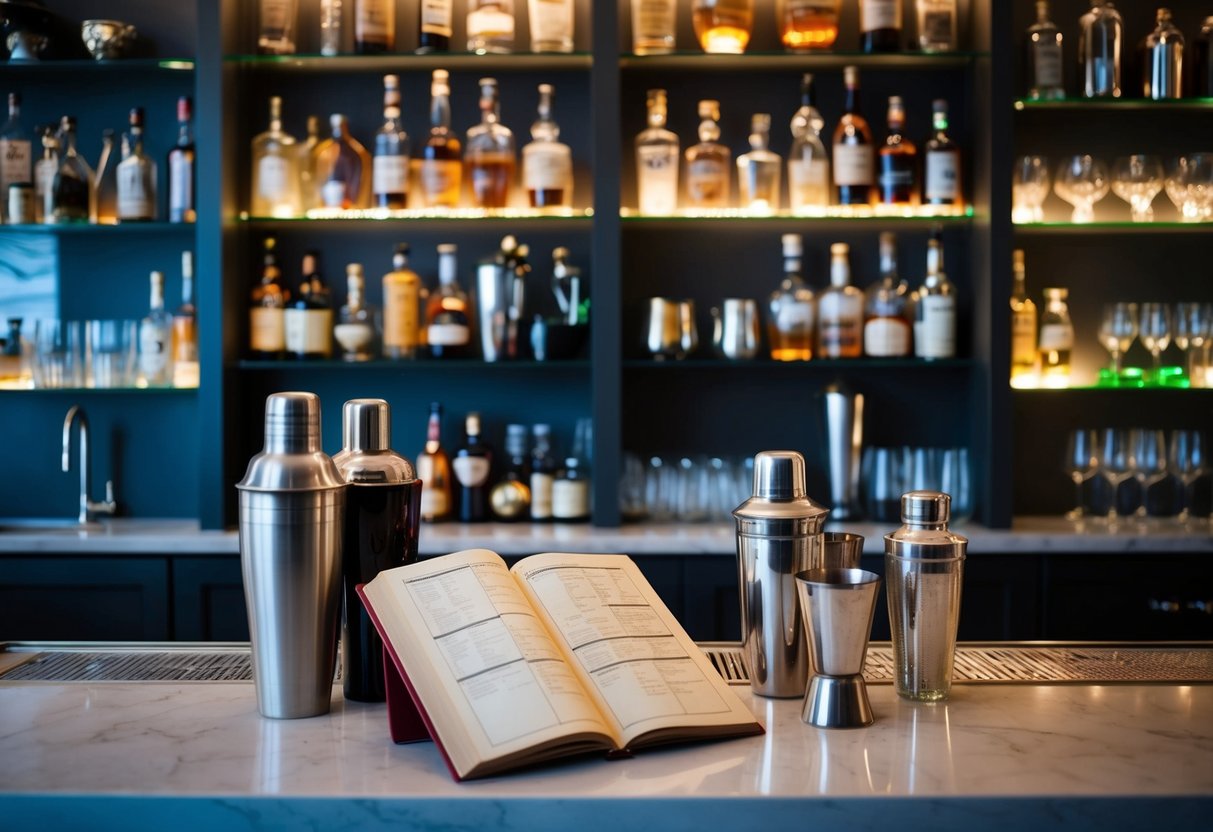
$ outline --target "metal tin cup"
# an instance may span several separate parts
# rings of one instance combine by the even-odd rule
[[[819,566],[827,569],[859,569],[865,538],[861,535],[845,532],[825,532],[823,538],[820,562]]]

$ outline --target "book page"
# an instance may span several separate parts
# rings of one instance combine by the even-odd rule
[[[534,606],[565,645],[572,662],[602,710],[627,743],[645,733],[666,728],[750,725],[756,723],[748,708],[739,700],[680,626],[630,559],[620,555],[550,555],[531,556],[513,567]]]

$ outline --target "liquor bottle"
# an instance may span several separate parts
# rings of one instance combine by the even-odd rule
[[[76,119],[72,116],[63,116],[60,125],[61,158],[52,184],[51,221],[55,223],[88,223],[95,214],[93,173],[87,162],[76,151]]]
[[[901,38],[903,26],[901,0],[860,0],[859,6],[860,16],[861,50],[866,53],[883,52],[896,52],[902,49]]]
[[[474,204],[478,208],[503,208],[508,206],[516,161],[513,133],[499,121],[498,83],[492,78],[481,78],[480,83],[481,93],[480,98],[481,122],[468,130],[466,142],[465,163],[470,181]]]
[[[869,287],[865,294],[863,337],[864,354],[871,357],[901,357],[910,355],[912,346],[912,330],[910,318],[908,283],[898,277],[895,236],[890,232],[882,232],[879,239],[880,251],[880,279]]]
[[[260,0],[260,9],[258,47],[259,53],[275,55],[292,54],[296,53],[295,32],[297,24],[298,0]]]
[[[343,17],[343,0],[320,0],[319,6],[320,48],[320,55],[327,57],[334,57],[340,54],[342,49],[344,22]]]
[[[959,147],[948,135],[948,103],[940,99],[933,102],[933,135],[925,144],[923,197],[927,204],[961,208],[964,204],[961,173],[961,155]]]
[[[431,355],[435,358],[462,358],[470,353],[472,310],[467,296],[456,281],[456,244],[443,244],[438,246],[439,264],[439,285],[429,298],[426,309],[426,338]]]
[[[320,120],[317,115],[309,115],[306,122],[307,126],[307,134],[305,139],[295,145],[299,187],[299,198],[300,204],[304,209],[318,204],[319,198],[315,176],[315,150],[320,142],[319,134]]]
[[[1038,350],[1041,386],[1049,388],[1063,388],[1068,386],[1071,373],[1071,355],[1074,339],[1074,332],[1067,304],[1068,290],[1064,288],[1044,288],[1045,306],[1040,318]]]
[[[846,87],[846,100],[843,114],[835,130],[833,138],[833,175],[838,197],[838,203],[842,205],[867,205],[872,202],[874,194],[874,151],[870,129],[866,121],[860,113],[860,104],[858,70],[853,65],[844,68],[844,79]]]
[[[490,491],[489,500],[493,515],[496,519],[507,522],[514,522],[527,519],[530,513],[531,494],[529,485],[530,469],[527,447],[528,429],[523,424],[508,424],[506,430],[505,449],[507,460],[503,474]]]
[[[566,208],[572,205],[573,172],[571,150],[567,144],[559,142],[560,129],[552,117],[553,88],[551,84],[539,84],[538,118],[531,127],[532,141],[522,148],[522,180],[531,208]]]
[[[513,0],[469,0],[468,4],[467,23],[468,51],[480,54],[508,54],[514,50],[515,27],[514,4]]]
[[[534,444],[531,460],[529,483],[531,495],[531,519],[539,523],[552,520],[552,492],[557,466],[552,450],[551,441],[551,426],[546,424],[535,424],[532,429]]]
[[[849,246],[844,243],[831,244],[830,285],[820,293],[817,299],[817,355],[821,358],[859,358],[863,349],[864,293],[850,283]]]
[[[11,222],[7,215],[9,184],[34,184],[33,172],[32,143],[21,122],[21,95],[11,92],[8,97],[8,119],[0,130],[0,204],[0,221]]]
[[[740,204],[743,210],[756,214],[773,214],[780,208],[780,193],[782,178],[782,158],[769,149],[770,114],[761,113],[752,115],[751,133],[749,139],[751,150],[737,158]]]
[[[676,0],[631,0],[631,16],[633,52],[638,55],[654,55],[671,53],[675,46]]]
[[[355,0],[355,51],[359,54],[380,54],[395,51],[395,0]]]
[[[801,93],[801,106],[792,117],[790,128],[793,138],[788,160],[788,179],[790,206],[793,212],[799,214],[823,213],[830,203],[829,157],[821,137],[824,120],[815,105],[814,75],[807,73],[802,76]]]
[[[138,374],[141,386],[152,387],[167,387],[172,385],[174,380],[172,355],[173,317],[165,310],[164,291],[164,274],[153,270],[150,279],[151,287],[149,313],[140,321],[138,333],[139,346],[138,359]]]
[[[718,142],[720,131],[718,123],[720,117],[719,102],[715,100],[701,100],[698,105],[698,113],[701,120],[698,129],[699,142],[685,150],[686,169],[685,173],[686,205],[692,209],[716,209],[728,207],[730,202],[730,180],[731,154],[728,147]]]
[[[48,126],[43,129],[41,139],[42,157],[34,164],[34,174],[36,198],[35,205],[36,222],[49,223],[53,218],[53,189],[54,181],[59,165],[59,143],[52,126]],[[113,131],[107,129],[103,135],[103,160],[106,156],[104,148],[108,141],[108,147],[113,148]],[[99,192],[100,173],[96,177],[98,183],[96,187]],[[116,223],[116,205],[112,221]]]
[[[285,344],[287,356],[303,360],[328,359],[332,354],[333,320],[332,307],[328,289],[320,273],[318,252],[312,251],[305,254],[302,264],[302,277],[296,298],[284,311]]]
[[[589,520],[591,511],[590,476],[591,438],[592,424],[589,419],[578,419],[572,453],[565,460],[564,467],[555,475],[552,485],[552,519],[557,522],[585,522]]]
[[[925,53],[953,52],[957,47],[957,0],[915,0],[917,22],[918,44],[920,50]]]
[[[1121,49],[1123,33],[1123,24],[1121,16],[1111,3],[1104,0],[1091,0],[1091,8],[1080,18],[1079,61],[1082,69],[1083,85],[1083,96],[1087,98],[1104,97],[1121,97]]]
[[[465,422],[466,439],[464,445],[459,448],[452,462],[455,477],[460,486],[459,497],[458,519],[463,523],[482,522],[488,520],[488,480],[491,468],[491,449],[481,439],[481,423],[479,413],[468,413]]]
[[[117,181],[117,168],[121,161],[129,155],[129,138],[127,134],[121,134],[120,149],[115,145],[115,132],[111,129],[104,129],[102,139],[102,151],[99,157],[98,165],[93,175],[94,193],[94,202],[93,221],[98,224],[113,225],[118,224]]]
[[[384,318],[383,323],[383,356],[392,359],[410,359],[415,357],[420,341],[420,328],[421,281],[417,273],[408,267],[409,244],[401,243],[396,246],[392,262],[392,271],[384,275],[382,279]]]
[[[180,388],[194,388],[199,386],[199,359],[197,325],[197,313],[194,301],[193,278],[193,253],[187,250],[182,252],[182,302],[172,314],[172,342],[173,386]]]
[[[838,32],[839,4],[834,0],[777,0],[776,12],[781,41],[786,50],[800,52],[816,49],[830,49],[835,43]]]
[[[441,442],[442,405],[437,402],[430,404],[430,412],[427,429],[427,437],[424,449],[416,458],[416,476],[423,481],[420,509],[421,519],[427,522],[437,522],[450,519],[453,505],[451,461]]]
[[[375,137],[375,151],[372,165],[373,203],[377,208],[404,209],[407,205],[407,195],[409,172],[409,139],[400,121],[401,103],[398,76],[387,74],[384,78],[384,123]]]
[[[377,353],[377,310],[366,301],[364,272],[361,264],[351,263],[346,266],[347,301],[338,311],[337,322],[333,329],[333,336],[342,350],[341,358],[348,362],[363,362],[372,360]]]
[[[779,287],[769,298],[768,337],[771,358],[780,361],[809,361],[813,355],[813,331],[815,311],[814,295],[804,282],[801,273],[803,247],[801,234],[785,234],[781,237],[785,276]]]
[[[528,0],[531,51],[537,53],[551,52],[560,53],[572,53],[574,45],[574,0]]]
[[[450,51],[450,43],[453,32],[453,0],[419,0],[418,5],[418,42],[417,53],[424,54]]]
[[[888,136],[879,151],[879,200],[881,204],[892,206],[915,206],[920,202],[915,180],[918,164],[918,152],[914,144],[903,135],[905,113],[901,97],[893,96],[888,99]]]
[[[130,152],[117,167],[117,205],[119,222],[146,221],[155,221],[157,204],[156,163],[143,151],[144,108],[132,108],[129,118],[130,132]]]
[[[1205,98],[1213,97],[1213,15],[1204,19],[1200,32],[1193,45],[1193,62],[1194,68],[1192,77],[1193,81],[1190,94],[1196,97]]]
[[[1011,359],[1010,382],[1013,387],[1030,384],[1037,373],[1038,349],[1036,304],[1027,296],[1024,251],[1017,248],[1013,253],[1013,288],[1010,301],[1011,317]]]
[[[1029,76],[1028,98],[1034,100],[1060,100],[1065,98],[1062,47],[1063,35],[1050,18],[1048,0],[1036,0],[1036,22],[1027,29],[1025,62]]]
[[[1183,97],[1183,68],[1184,38],[1182,33],[1173,23],[1170,9],[1158,8],[1156,14],[1156,28],[1142,40],[1141,55],[1143,97],[1157,100]]]
[[[183,96],[177,100],[178,139],[175,145],[169,152],[167,160],[168,181],[168,221],[174,223],[191,223],[196,221],[195,186],[195,145],[191,129],[192,99]]]
[[[282,130],[281,112],[282,102],[281,97],[273,96],[270,100],[270,120],[269,129],[254,138],[252,144],[252,181],[250,201],[250,214],[255,217],[291,218],[300,215],[299,174],[294,137]]]
[[[285,350],[285,308],[289,300],[289,293],[283,285],[275,251],[276,239],[268,236],[264,242],[264,253],[262,274],[258,283],[253,289],[250,296],[250,328],[249,345],[251,357],[255,359],[281,359]]]
[[[937,229],[928,243],[925,280],[923,284],[915,294],[914,308],[915,312],[914,337],[916,357],[926,359],[945,359],[955,357],[956,303],[954,286],[948,281],[944,270],[941,234]]]
[[[330,117],[331,136],[318,145],[313,155],[314,163],[314,178],[319,198],[318,206],[333,209],[365,208],[370,206],[371,185],[369,173],[372,165],[371,158],[363,146],[349,135],[347,116],[333,113]]]
[[[743,54],[751,37],[754,14],[754,0],[694,0],[692,7],[692,20],[695,33],[702,49],[709,54]]]
[[[647,92],[647,128],[637,135],[635,142],[637,176],[638,206],[640,214],[661,216],[675,213],[677,205],[679,162],[679,141],[677,135],[666,128],[667,110],[666,90],[654,89]]]
[[[435,70],[432,77],[431,126],[426,142],[422,149],[419,174],[419,182],[425,207],[456,208],[459,202],[462,178],[462,153],[460,140],[450,128],[449,75],[446,70]]]

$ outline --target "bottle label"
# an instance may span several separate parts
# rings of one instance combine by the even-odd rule
[[[696,203],[723,203],[728,197],[729,169],[724,161],[713,158],[700,158],[687,164],[686,195],[689,202]]]
[[[835,185],[852,186],[872,185],[874,178],[874,157],[872,145],[859,145],[835,144],[833,164]]]
[[[896,161],[890,163],[883,166],[879,176],[879,184],[884,188],[894,188],[902,186],[909,186],[913,184],[914,174],[912,166]]]
[[[633,25],[637,35],[643,38],[674,38],[675,0],[633,0],[632,8],[634,16]]]
[[[1039,349],[1043,352],[1054,352],[1067,351],[1073,349],[1074,334],[1072,325],[1060,323],[1041,324],[1039,335]]]
[[[375,333],[373,327],[363,322],[338,323],[333,330],[334,337],[346,353],[356,354],[365,352],[373,342]]]
[[[160,327],[150,321],[143,321],[140,326],[139,335],[139,352],[138,363],[140,372],[148,383],[164,382],[167,371],[170,355],[167,333]]]
[[[470,339],[470,332],[469,327],[463,324],[449,323],[441,323],[439,324],[430,324],[427,328],[427,342],[432,345],[441,346],[463,346],[468,344]]]
[[[580,480],[556,479],[552,485],[552,518],[557,519],[579,519],[585,517],[589,514],[589,481]]]
[[[554,478],[551,473],[533,472],[530,477],[531,501],[531,517],[536,520],[548,519],[552,517],[553,485]]]
[[[290,176],[290,164],[286,158],[279,156],[265,156],[258,162],[258,189],[261,197],[271,202],[281,200],[287,192]]]
[[[874,357],[899,357],[909,355],[911,350],[911,332],[909,324],[904,319],[892,317],[876,317],[867,321],[864,327],[864,354]]]
[[[6,197],[9,184],[18,183],[28,183],[32,181],[31,143],[29,141],[3,140],[0,144],[0,189]]]
[[[423,480],[423,486],[420,504],[421,516],[426,518],[443,517],[450,511],[450,503],[448,495],[445,490],[430,485],[431,479],[422,474],[422,462],[418,459],[418,477]]]
[[[421,0],[420,7],[420,33],[446,37],[452,37],[452,0]]]
[[[373,41],[386,42],[392,37],[394,26],[394,4],[388,0],[362,0],[356,4],[356,39],[362,41]]]
[[[457,198],[457,191],[461,178],[462,169],[459,162],[434,160],[423,160],[420,165],[419,177],[421,186],[427,198],[431,203],[445,196]],[[454,201],[448,203],[453,207]]]
[[[530,24],[532,42],[565,42],[571,40],[572,10],[572,0],[538,0],[531,8]]]
[[[550,149],[540,149],[524,154],[523,173],[524,188],[536,191],[545,190],[566,190],[572,180],[572,167],[571,156],[567,147],[558,145]]]
[[[846,294],[841,292],[827,291],[818,298],[818,316],[819,342],[821,350],[825,356],[836,355],[858,355],[862,347],[862,296]]]
[[[374,194],[407,194],[408,174],[408,157],[396,155],[378,155],[373,158],[372,165],[372,181]]]
[[[53,209],[53,182],[58,166],[51,160],[39,160],[35,167],[35,184],[38,208],[44,216],[49,216]]]
[[[117,171],[117,211],[120,219],[149,219],[154,215],[154,198],[146,167],[139,164],[121,164]]]
[[[514,36],[514,15],[494,7],[487,8],[483,7],[469,13],[467,20],[468,39],[480,37],[489,38],[509,38]]]
[[[927,295],[919,299],[918,305],[919,313],[914,329],[916,356],[923,358],[952,358],[955,354],[955,298],[951,295]]]
[[[331,355],[332,312],[328,309],[291,309],[284,310],[284,327],[285,347],[288,352],[300,355]]]
[[[1062,47],[1058,42],[1048,43],[1037,43],[1034,54],[1035,88],[1054,88],[1062,86]]]
[[[455,458],[452,462],[452,466],[457,479],[463,487],[468,488],[480,486],[487,481],[490,470],[490,461],[484,457],[462,455]]]
[[[954,23],[953,12],[950,8],[946,10],[930,10],[922,12],[919,16],[919,41],[925,45],[930,45],[937,48],[942,45],[950,49],[954,47],[953,39]]]
[[[926,154],[925,190],[924,194],[927,200],[956,201],[959,197],[959,153],[950,151],[931,151]]]
[[[796,334],[812,327],[813,319],[813,305],[808,302],[799,302],[792,300],[783,300],[774,316],[776,329],[782,334]]]
[[[170,209],[174,211],[185,211],[193,208],[194,204],[193,189],[193,162],[183,153],[173,153],[169,161]]]
[[[1019,364],[1030,365],[1035,363],[1037,351],[1037,327],[1035,314],[1025,311],[1012,312],[1012,340],[1011,344],[1012,364]]]
[[[901,29],[901,10],[899,0],[861,0],[861,29],[866,32],[881,29]]]
[[[417,281],[392,278],[384,281],[384,313],[383,336],[385,346],[407,349],[416,347],[419,341],[419,294]]]
[[[678,156],[676,147],[661,145],[637,147],[637,155],[639,174],[638,186],[640,211],[645,214],[656,215],[669,215],[675,212],[677,205],[678,175]]]
[[[829,202],[829,165],[825,158],[807,159],[790,159],[788,163],[790,200],[793,208],[808,206],[827,206]]]
[[[279,308],[256,307],[250,310],[250,345],[253,351],[272,353],[284,351],[285,347],[285,318],[283,309]]]
[[[292,0],[261,0],[261,27],[263,32],[270,30],[274,32],[281,32],[289,27],[289,12],[296,6]]]

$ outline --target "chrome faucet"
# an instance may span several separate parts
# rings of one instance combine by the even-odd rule
[[[89,424],[85,413],[79,405],[73,405],[69,410],[64,421],[62,443],[62,472],[70,472],[70,445],[73,422],[79,422],[79,456],[80,486],[78,523],[83,524],[91,522],[97,513],[112,515],[116,512],[117,505],[114,499],[113,480],[106,480],[106,500],[97,504],[89,499],[90,469],[89,444]]]

